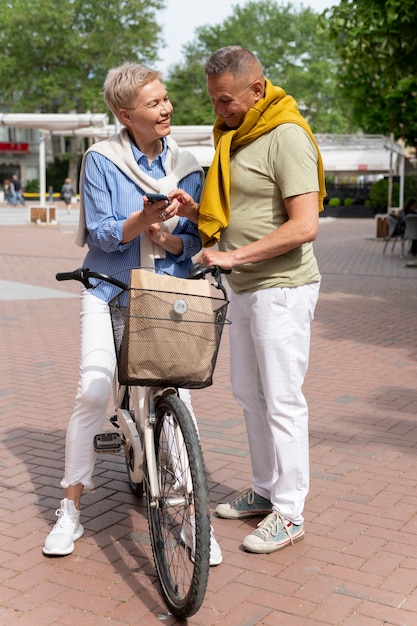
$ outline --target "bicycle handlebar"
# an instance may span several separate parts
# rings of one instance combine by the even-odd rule
[[[209,266],[205,266],[199,263],[194,263],[189,269],[189,273],[187,278],[192,279],[202,279],[209,273],[213,276],[214,280],[214,286],[222,291],[223,294],[226,300],[227,298],[227,293],[225,288],[222,282],[221,274],[230,274],[232,270],[226,270],[216,265]]]
[[[56,274],[56,281],[62,281],[75,280],[80,282],[88,289],[94,286],[89,280],[91,278],[97,278],[113,285],[125,291],[129,291],[130,285],[111,276],[90,270],[87,268],[79,268],[70,272],[60,272]],[[209,272],[213,277],[215,281],[214,286],[222,291],[227,300],[227,293],[222,283],[221,274],[229,274],[232,270],[225,270],[217,266],[205,266],[199,263],[195,263],[190,267],[189,272],[188,279],[203,279]]]
[[[56,274],[56,280],[59,281],[76,280],[80,282],[88,289],[94,286],[89,280],[89,278],[96,278],[109,283],[123,290],[128,290],[130,285],[113,277],[95,271],[91,271],[87,268],[79,268],[71,272],[60,272]]]

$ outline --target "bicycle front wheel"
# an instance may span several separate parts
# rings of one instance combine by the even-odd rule
[[[158,499],[153,499],[147,488],[148,522],[155,564],[166,602],[170,610],[175,616],[183,618],[193,615],[199,610],[204,599],[208,580],[210,548],[210,522],[206,473],[200,444],[196,430],[190,414],[182,400],[175,395],[167,395],[159,399],[156,408],[156,420],[154,434],[154,441],[157,473],[160,493]]]

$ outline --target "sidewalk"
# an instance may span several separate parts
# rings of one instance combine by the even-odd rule
[[[383,241],[375,239],[376,225],[373,219],[323,219],[315,246],[323,277],[321,294],[313,327],[311,364],[304,390],[310,404],[311,458],[311,490],[305,507],[306,533],[305,540],[271,556],[245,553],[240,542],[260,520],[230,521],[213,518],[215,532],[223,551],[224,564],[211,569],[207,594],[202,609],[186,623],[190,626],[383,626],[415,626],[417,619],[417,269],[404,267],[407,260],[395,255],[382,256]],[[55,272],[80,266],[85,252],[74,245],[77,212],[55,225],[12,224],[0,207],[0,426],[1,440],[0,473],[0,626],[78,626],[180,624],[167,611],[160,595],[151,554],[144,502],[130,494],[122,456],[100,455],[95,469],[96,491],[84,497],[82,516],[85,533],[69,557],[48,560],[40,553],[43,541],[54,520],[61,496],[65,431],[76,389],[78,366],[78,286],[54,281]],[[212,508],[250,484],[250,465],[242,413],[232,398],[229,379],[227,328],[220,352],[213,388],[192,392],[209,476]]]

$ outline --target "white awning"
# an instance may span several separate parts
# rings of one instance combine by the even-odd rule
[[[0,124],[4,126],[25,128],[38,129],[42,131],[67,130],[73,130],[78,128],[93,127],[104,128],[108,123],[108,116],[104,114],[20,114],[8,113],[0,114]]]

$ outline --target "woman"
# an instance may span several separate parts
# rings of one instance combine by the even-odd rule
[[[12,182],[10,180],[6,179],[5,178],[4,185],[5,197],[7,204],[14,204],[13,199],[14,201],[15,191],[14,186]]]
[[[179,151],[175,142],[170,138],[172,107],[158,72],[134,63],[126,63],[109,71],[104,86],[104,100],[123,127],[120,133],[91,147],[84,156],[80,175],[80,221],[77,244],[89,246],[83,266],[107,274],[117,274],[122,281],[129,282],[129,270],[134,267],[154,265],[156,270],[182,277],[187,274],[192,258],[202,247],[197,228],[189,219],[177,217],[178,201],[160,201],[150,204],[145,193],[167,193],[179,187],[198,201],[202,187],[202,171],[192,154]],[[81,496],[84,490],[91,490],[95,458],[92,438],[103,429],[116,361],[108,302],[117,294],[117,289],[106,283],[98,283],[92,291],[84,289],[81,296],[81,348],[80,377],[75,407],[67,429],[65,474],[61,484],[66,493],[57,514],[59,519],[45,541],[43,551],[45,555],[64,556],[74,551],[74,541],[82,536],[83,528],[79,521]],[[212,532],[210,564],[216,565],[222,562],[221,551]],[[189,391],[180,389],[180,394],[193,415]]]
[[[70,178],[66,178],[62,186],[61,191],[61,198],[64,202],[66,206],[67,212],[69,215],[71,210],[72,200],[75,194]]]

